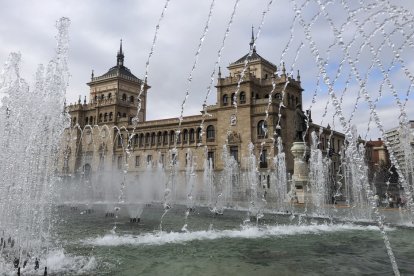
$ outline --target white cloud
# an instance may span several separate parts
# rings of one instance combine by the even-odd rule
[[[146,2],[129,0],[117,1],[102,0],[82,1],[28,1],[18,0],[4,2],[0,11],[0,61],[4,62],[11,51],[22,52],[22,70],[25,77],[31,79],[38,63],[46,63],[53,54],[55,30],[54,23],[61,16],[68,16],[73,21],[70,29],[71,43],[69,64],[72,76],[67,96],[69,102],[75,102],[79,95],[88,95],[89,91],[85,83],[89,81],[91,70],[95,69],[95,75],[103,74],[114,65],[120,37],[124,40],[125,64],[139,77],[143,76],[156,25],[165,1]],[[194,55],[207,18],[210,1],[172,0],[160,27],[157,45],[150,64],[149,83],[152,87],[149,93],[147,113],[149,119],[155,119],[178,116],[187,85],[187,78],[194,60]],[[197,113],[201,107],[225,29],[235,1],[216,1],[210,26],[194,76],[189,99],[185,111],[186,115]],[[275,0],[267,17],[257,45],[258,52],[273,63],[279,64],[283,49],[289,40],[291,25],[294,15],[292,2],[287,0]],[[268,0],[241,1],[223,54],[221,64],[223,74],[227,73],[224,67],[247,53],[250,39],[250,29],[252,24],[257,28]],[[293,71],[300,69],[304,90],[305,107],[309,106],[319,71],[309,45],[305,38],[303,27],[297,22],[294,26],[294,38],[284,58],[289,71],[300,43],[304,43]],[[326,51],[335,38],[326,18],[319,18],[312,27],[311,33],[322,57],[328,58]],[[378,104],[378,111],[387,129],[398,124],[398,111],[389,111],[395,109],[395,101],[387,97]],[[356,34],[357,41],[350,51],[351,56],[355,56],[364,41],[353,23],[346,26],[341,35],[346,45]],[[347,20],[344,6],[328,4],[326,8],[338,28]],[[342,108],[345,116],[349,116],[359,84],[354,80],[345,96]],[[400,98],[404,98],[408,87],[407,79],[401,71],[390,78]],[[329,57],[330,64],[328,73],[331,79],[344,53],[341,48],[335,45]],[[360,132],[366,131],[369,114],[366,105],[361,103],[355,116]],[[313,106],[313,117],[319,122],[327,100],[326,92],[322,92]],[[363,73],[373,61],[368,49],[364,49],[356,64]],[[372,72],[367,85],[375,99],[382,76]],[[402,56],[408,69],[414,68],[412,48],[406,46],[403,50]],[[311,2],[301,14],[309,21],[319,8],[315,0]],[[340,94],[350,68],[346,63],[335,87]],[[411,1],[392,0],[390,4],[402,6],[412,13],[414,5]],[[409,118],[414,119],[413,97],[411,94],[406,108]],[[386,66],[393,54],[387,45],[381,55]],[[376,35],[372,42],[377,47],[383,43],[380,35]],[[364,26],[366,33],[375,29],[375,24],[368,23]],[[324,122],[332,121],[333,108],[329,105],[329,112]],[[216,103],[216,92],[212,91],[208,104]],[[369,18],[366,14],[359,14],[358,20]],[[402,37],[393,37],[399,47]],[[373,137],[378,136],[378,130],[371,130]],[[410,26],[406,26],[403,31],[410,34]],[[391,20],[386,30],[393,29]],[[321,84],[322,91],[326,91],[326,86]],[[299,7],[305,2],[297,0]],[[358,4],[349,7],[356,10]],[[376,1],[363,1],[370,4]]]

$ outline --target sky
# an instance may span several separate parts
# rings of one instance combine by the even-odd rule
[[[354,1],[345,6],[338,0],[320,7],[316,0],[257,0],[253,1],[239,0],[233,22],[223,50],[220,62],[223,76],[227,75],[226,66],[248,53],[252,25],[256,35],[264,13],[265,17],[260,34],[256,40],[257,53],[280,67],[281,61],[285,62],[287,71],[295,77],[300,69],[303,91],[304,109],[312,109],[313,121],[324,126],[328,124],[343,132],[339,118],[356,126],[361,136],[370,139],[376,139],[382,135],[377,124],[369,121],[373,114],[378,116],[385,129],[397,126],[402,113],[406,113],[408,118],[414,120],[413,96],[410,78],[414,73],[413,46],[410,42],[413,26],[414,1],[395,0],[385,1],[362,1],[368,8],[364,10]],[[41,63],[45,64],[53,57],[56,32],[55,21],[64,16],[71,19],[69,65],[71,76],[66,96],[68,103],[75,103],[80,96],[89,98],[89,88],[86,84],[90,79],[92,69],[97,77],[116,64],[116,55],[122,38],[126,66],[139,78],[143,77],[158,21],[166,1],[106,0],[77,1],[73,0],[45,0],[33,1],[1,1],[0,20],[0,63],[4,63],[11,52],[20,52],[22,56],[21,73],[28,82],[33,82],[36,68]],[[215,0],[207,33],[190,84],[188,80],[208,17],[212,1],[170,0],[164,17],[160,23],[155,49],[149,63],[148,82],[151,87],[148,93],[147,120],[179,117],[186,91],[190,94],[183,111],[185,115],[200,114],[214,67],[236,0]],[[339,106],[333,106],[329,88],[341,102]],[[216,104],[216,92],[214,88],[208,99],[208,104]],[[355,16],[350,17],[347,8],[354,11]],[[369,102],[376,107],[372,114]],[[322,10],[321,16],[314,18]]]

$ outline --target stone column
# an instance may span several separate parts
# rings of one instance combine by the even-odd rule
[[[294,181],[296,190],[296,195],[299,203],[305,203],[305,198],[309,198],[306,194],[307,186],[309,180],[308,175],[309,168],[305,158],[309,153],[309,149],[304,142],[294,142],[292,148],[291,146],[291,151],[294,157],[294,173],[291,179]]]

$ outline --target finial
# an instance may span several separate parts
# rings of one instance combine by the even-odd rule
[[[94,76],[94,70],[92,68],[91,76],[91,80],[93,80]]]
[[[86,94],[84,97],[84,104],[86,104]]]
[[[250,50],[253,50],[254,53],[256,50],[254,44],[255,40],[254,35],[254,28],[252,24],[251,40],[249,46],[250,44]]]
[[[286,75],[286,71],[285,64],[283,61],[282,66],[282,71],[283,75]]]
[[[300,73],[298,69],[297,72],[297,81],[300,82]]]
[[[219,65],[218,76],[221,77],[221,67]]]
[[[122,38],[120,41],[120,48],[117,55],[117,66],[123,66],[124,58],[123,50],[122,49]]]
[[[79,95],[78,104],[82,103],[81,102],[81,95]]]

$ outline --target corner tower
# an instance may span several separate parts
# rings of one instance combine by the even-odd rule
[[[95,104],[96,118],[95,124],[116,124],[123,123],[130,124],[132,118],[136,116],[137,111],[138,101],[141,101],[141,109],[138,116],[140,122],[146,121],[146,113],[147,91],[150,87],[140,79],[135,76],[124,64],[124,53],[122,47],[122,39],[117,56],[116,65],[112,67],[103,75],[95,77],[92,70],[91,81],[87,83],[90,88],[90,103]],[[142,84],[144,88],[140,96],[139,95]]]

